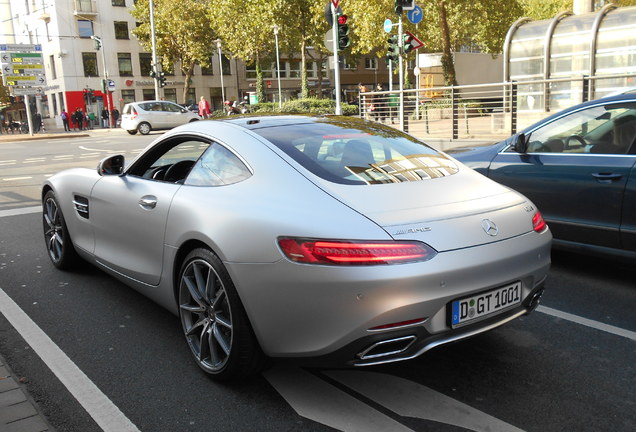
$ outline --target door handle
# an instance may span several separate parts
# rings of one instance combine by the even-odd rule
[[[593,173],[592,176],[597,179],[598,182],[601,183],[608,184],[618,180],[622,178],[623,176],[622,174],[614,173]]]
[[[157,204],[157,201],[156,197],[152,196],[145,196],[140,199],[139,204],[141,207],[147,210],[150,210],[155,208]]]

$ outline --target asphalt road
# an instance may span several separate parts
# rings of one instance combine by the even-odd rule
[[[0,203],[0,294],[5,293],[11,301],[2,301],[0,312],[15,306],[49,338],[44,340],[25,323],[12,324],[0,313],[0,352],[17,375],[28,378],[27,388],[57,431],[139,430],[144,431],[381,431],[636,431],[636,268],[632,265],[562,253],[553,253],[553,266],[540,311],[473,339],[434,349],[417,360],[380,367],[349,370],[306,369],[276,360],[264,374],[242,382],[220,384],[210,380],[194,365],[175,316],[91,266],[70,273],[57,271],[48,261],[42,238],[41,215],[25,208],[37,203],[29,191],[37,185],[0,184],[5,198],[17,190],[26,200],[20,203]],[[67,143],[79,153],[97,148],[100,154],[119,148],[134,154],[141,140],[125,141],[119,137],[100,143]],[[26,177],[25,170],[31,170],[32,183],[51,171],[61,150],[50,147],[50,163],[41,163],[38,171],[16,161],[38,156],[36,152],[20,159],[20,150],[16,148],[14,175]],[[67,165],[96,162],[100,156],[61,163]]]

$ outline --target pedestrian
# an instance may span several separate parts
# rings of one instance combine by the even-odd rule
[[[203,97],[205,96],[201,96],[198,105],[199,114],[202,118],[207,119],[210,115],[210,106],[209,102]]]
[[[89,120],[89,128],[92,129],[94,128],[96,117],[95,113],[91,112],[88,114]]]
[[[81,109],[81,108],[78,107],[75,112],[74,115],[74,122],[78,130],[83,130],[84,115]]]
[[[32,117],[32,123],[33,129],[35,133],[39,132],[41,128],[42,120],[41,114],[39,112],[35,112]]]
[[[69,117],[68,113],[64,110],[63,109],[60,115],[60,116],[62,120],[65,132],[66,131],[70,131],[69,121]]]
[[[113,127],[117,127],[117,122],[119,118],[120,114],[117,108],[114,108],[111,113],[112,115]]]
[[[108,127],[109,114],[107,109],[104,107],[101,112],[102,126],[102,128],[104,128]]]

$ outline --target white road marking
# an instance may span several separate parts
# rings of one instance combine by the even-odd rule
[[[383,414],[364,403],[311,374],[298,368],[287,367],[270,369],[263,374],[270,383],[283,397],[299,415],[342,431],[351,432],[357,431],[364,432],[368,431],[381,432],[413,432],[411,429]]]
[[[2,178],[3,181],[15,181],[31,179],[34,178],[30,176],[26,176],[24,177],[16,177]]]
[[[616,335],[628,338],[632,340],[636,341],[636,332],[631,331],[589,319],[540,305],[536,310],[543,313],[559,318],[567,320],[582,325],[606,332]]]
[[[26,207],[17,209],[5,210],[0,210],[0,218],[5,217],[20,215],[30,214],[35,213],[42,213],[42,206],[34,206],[32,207]]]
[[[0,311],[49,368],[103,430],[105,432],[139,432],[139,430],[85,374],[72,361],[29,317],[0,287]]]
[[[0,160],[0,164],[14,164],[18,161],[14,160]]]
[[[57,155],[53,157],[54,160],[67,159],[71,159],[76,157],[73,155]]]
[[[372,372],[352,371],[339,371],[335,370],[322,372],[330,377],[401,416],[406,417],[418,418],[456,426],[479,432],[522,432],[522,430],[454,399],[420,384],[395,376]]]

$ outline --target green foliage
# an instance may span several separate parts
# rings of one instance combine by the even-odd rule
[[[198,0],[181,0],[177,2],[170,0],[154,0],[154,15],[157,55],[162,58],[162,63],[168,65],[171,70],[173,63],[179,63],[181,70],[185,76],[185,85],[183,98],[185,102],[195,64],[209,66],[211,54],[215,46],[212,42],[217,38],[212,30],[212,25],[206,14],[207,8],[207,2]],[[139,39],[143,47],[149,51],[151,50],[151,36],[149,0],[137,0],[130,10],[131,15],[141,24],[133,30],[133,34]]]
[[[252,113],[265,114],[333,114],[335,111],[335,101],[329,99],[306,98],[302,99],[297,99],[284,102],[281,108],[277,103],[268,102],[250,105]],[[358,115],[358,106],[342,103],[341,107],[343,115]],[[218,117],[222,117],[226,115],[223,111],[214,111],[213,116]]]

